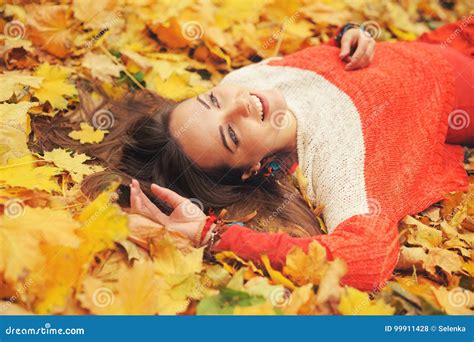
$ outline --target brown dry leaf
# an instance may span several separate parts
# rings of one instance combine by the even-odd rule
[[[120,76],[120,72],[125,69],[123,65],[115,64],[110,58],[105,55],[89,52],[83,57],[82,64],[85,68],[89,69],[93,77],[94,77],[102,81],[111,83],[113,82],[112,77],[119,78]]]
[[[442,240],[442,232],[439,230],[428,226],[422,223],[411,216],[406,216],[402,222],[408,225],[413,225],[417,228],[410,230],[408,237],[408,242],[412,245],[416,245],[421,246],[428,249],[432,248],[437,247],[441,244]]]
[[[440,267],[443,270],[449,275],[455,272],[459,272],[461,270],[463,262],[462,257],[454,252],[445,249],[439,248],[434,248],[429,251],[427,256],[423,263],[423,267],[429,272],[434,275],[436,274],[436,266]]]

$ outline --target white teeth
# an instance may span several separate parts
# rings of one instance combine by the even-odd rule
[[[254,95],[251,95],[251,97],[253,100],[256,106],[259,111],[259,115],[260,115],[262,122],[264,118],[263,111],[263,105],[258,97]]]

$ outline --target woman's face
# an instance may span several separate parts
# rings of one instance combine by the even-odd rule
[[[260,161],[266,156],[278,151],[291,148],[295,141],[296,124],[294,118],[287,110],[287,104],[282,94],[276,89],[262,91],[258,90],[253,90],[237,85],[224,84],[218,86],[203,94],[186,100],[179,104],[171,114],[170,123],[170,131],[187,156],[201,167],[208,169],[221,166],[227,166],[232,168],[256,166],[250,171],[255,171]]]

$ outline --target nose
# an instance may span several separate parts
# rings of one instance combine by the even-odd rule
[[[243,117],[248,117],[250,114],[250,106],[249,101],[248,101],[243,97],[239,97],[230,103],[229,102],[229,106],[227,109],[228,115],[231,117],[236,117],[234,118]]]

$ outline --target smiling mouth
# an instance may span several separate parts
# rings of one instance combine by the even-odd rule
[[[265,107],[264,102],[261,97],[257,96],[259,95],[251,94],[250,96],[252,99],[258,111],[259,116],[262,122],[265,118]]]

